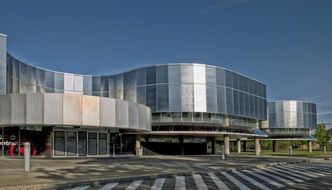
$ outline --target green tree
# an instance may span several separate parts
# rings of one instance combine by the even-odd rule
[[[318,144],[319,144],[324,147],[324,152],[326,155],[326,146],[329,142],[330,140],[330,136],[327,129],[325,124],[323,123],[319,123],[317,127],[315,136],[317,140]]]

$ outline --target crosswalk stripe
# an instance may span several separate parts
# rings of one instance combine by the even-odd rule
[[[287,172],[283,170],[279,169],[275,167],[272,167],[274,168],[270,168],[281,173],[286,174],[292,175],[292,176],[306,180],[310,180],[311,178],[300,175],[290,171]]]
[[[119,183],[120,182],[116,182],[114,183],[108,183],[103,186],[97,190],[110,190],[117,186]]]
[[[209,173],[208,174],[213,181],[220,190],[229,190],[227,186],[213,173],[211,172]]]
[[[253,172],[248,170],[243,170],[243,172],[245,172],[260,179],[261,180],[265,181],[265,182],[269,183],[269,184],[279,188],[284,187],[284,185],[270,179],[264,176]]]
[[[249,188],[239,181],[232,176],[225,172],[219,172],[226,177],[228,179],[234,184],[242,190],[250,190],[250,188]]]
[[[201,176],[202,175],[196,174],[191,175],[193,176],[194,181],[196,185],[197,190],[207,190],[208,188],[203,179]]]
[[[282,177],[288,179],[298,182],[303,182],[303,180],[299,179],[294,177],[289,174],[282,174],[271,169],[271,168],[267,168],[263,170],[268,171],[270,171],[268,172],[275,174],[276,175],[280,174],[278,175],[282,175]]]
[[[305,166],[306,169],[308,169],[312,170],[317,171],[328,174],[332,173],[332,170],[327,170],[329,169],[322,168],[311,166]],[[298,167],[297,165],[296,167]]]
[[[86,185],[84,186],[78,186],[74,188],[70,189],[73,190],[84,190],[89,188],[90,186],[91,185]]]
[[[326,172],[326,171],[314,168],[306,167],[303,168],[295,166],[297,167],[294,168],[298,168],[311,171],[311,172],[315,172],[315,174],[322,176],[326,176],[323,174],[330,174],[330,172]]]
[[[235,173],[237,175],[241,177],[247,181],[251,183],[259,188],[263,190],[271,190],[271,189],[265,186],[259,182],[258,182],[255,180],[251,178],[247,175],[241,173],[237,171],[233,171],[233,173]]]
[[[185,177],[183,176],[176,176],[175,186],[175,190],[184,190],[186,189],[185,184]]]
[[[154,183],[152,187],[151,186],[151,190],[161,190],[162,189],[164,184],[166,180],[165,178],[157,178]]]
[[[295,183],[286,179],[280,177],[264,171],[256,169],[254,169],[254,171],[268,176],[283,182],[289,185],[294,185]]]
[[[275,167],[282,169],[283,170],[294,172],[302,175],[303,175],[314,178],[318,178],[318,176],[314,175],[309,174],[311,173],[302,172],[304,171],[300,171],[293,169],[289,168],[282,166],[284,167],[278,166]]]
[[[303,172],[308,175],[311,175],[316,177],[325,176],[324,174],[317,174],[319,173],[309,171],[304,168],[296,167],[295,167],[291,165],[287,165],[289,166],[284,166],[292,170],[297,170]]]
[[[142,180],[136,180],[132,182],[126,189],[127,190],[134,190],[144,181]]]

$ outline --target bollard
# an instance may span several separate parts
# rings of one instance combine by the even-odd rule
[[[289,149],[289,156],[292,156],[293,150],[292,151],[292,146],[290,146]]]
[[[225,160],[225,146],[223,145],[221,145],[221,152],[222,160]]]
[[[30,161],[31,163],[30,156],[30,144],[29,142],[25,142],[24,145],[24,170],[28,172],[31,171],[31,165]]]

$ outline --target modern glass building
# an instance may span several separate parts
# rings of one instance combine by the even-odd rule
[[[33,66],[17,59],[6,52],[5,47],[5,36],[1,38],[2,54],[0,68],[2,73],[0,81],[0,91],[3,95],[0,99],[1,107],[9,106],[12,110],[8,113],[0,112],[0,121],[3,131],[14,130],[15,126],[18,132],[28,127],[42,126],[41,131],[47,126],[55,146],[59,146],[56,139],[62,139],[65,148],[76,137],[75,143],[79,144],[80,140],[79,128],[87,131],[103,129],[108,136],[108,153],[112,152],[114,140],[124,137],[130,140],[130,135],[135,135],[145,148],[161,154],[197,154],[216,153],[220,148],[221,143],[225,143],[228,149],[229,138],[236,139],[266,137],[259,129],[261,122],[267,119],[266,100],[266,85],[253,79],[226,69],[210,65],[191,63],[180,63],[156,65],[135,69],[123,73],[97,76],[93,75],[84,75],[51,71]],[[59,120],[48,119],[50,113],[46,113],[52,104],[62,105],[55,114]],[[23,108],[21,122],[11,122],[16,119],[16,112],[19,107]],[[40,109],[35,114],[30,119],[31,111],[29,105],[38,105]],[[63,149],[61,154],[68,155],[67,148]],[[79,145],[77,146],[75,156],[79,155]],[[113,113],[112,118],[102,116]],[[87,110],[93,107],[98,111]],[[36,117],[40,122],[34,123]],[[78,105],[71,108],[66,108],[74,105]],[[89,131],[84,136],[89,136]],[[72,135],[71,131],[77,132]],[[16,105],[18,99],[20,104]],[[107,105],[102,104],[108,101]],[[64,131],[60,135],[59,131]]]
[[[268,102],[268,128],[263,130],[268,133],[270,138],[277,137],[309,137],[309,130],[315,129],[317,125],[316,106],[314,103],[294,100],[293,100],[284,100],[282,101]]]

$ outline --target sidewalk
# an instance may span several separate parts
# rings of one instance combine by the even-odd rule
[[[304,158],[274,157],[268,156],[259,157],[251,156],[233,156],[229,157],[225,160],[221,160],[221,156],[210,156],[206,155],[204,156],[146,156],[139,159],[133,157],[125,159],[92,158],[80,159],[38,159],[32,160],[32,172],[23,172],[23,159],[0,159],[0,187],[10,187],[43,184],[63,183],[81,181],[127,178],[138,176],[159,175],[166,174],[203,172],[220,171],[225,171],[230,169],[239,168],[254,167],[268,165],[273,163],[298,162],[308,160]]]

